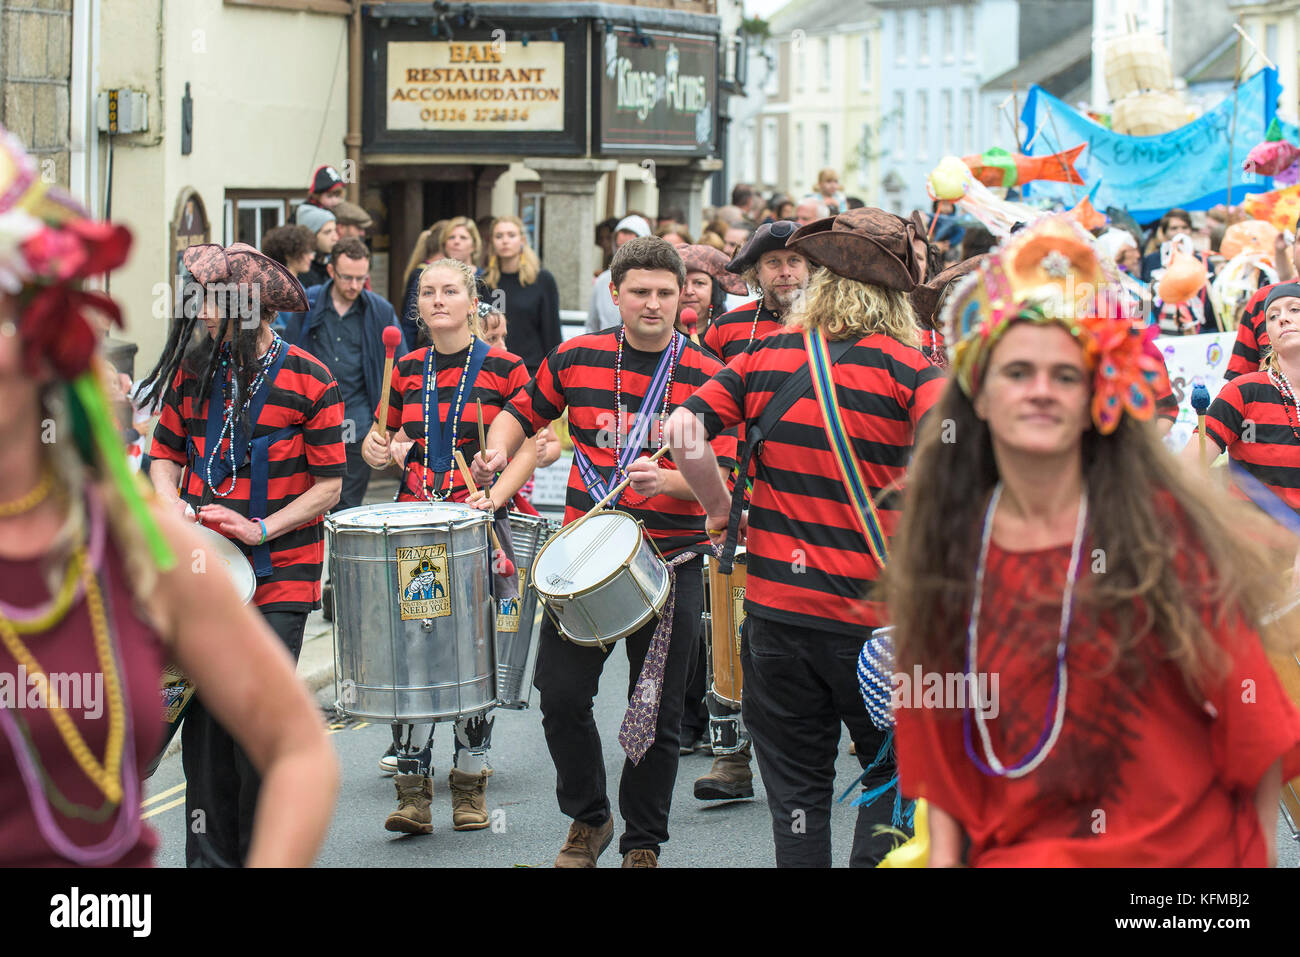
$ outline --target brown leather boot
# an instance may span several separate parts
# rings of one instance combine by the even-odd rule
[[[654,851],[647,849],[632,849],[625,855],[621,867],[626,868],[658,868],[657,857]]]
[[[751,761],[751,747],[747,743],[740,751],[715,757],[710,772],[695,781],[694,794],[698,800],[732,800],[753,797]]]
[[[486,809],[485,794],[487,779],[487,772],[483,771],[476,775],[453,768],[450,773],[449,780],[452,801],[453,821],[453,829],[458,831],[483,829],[489,826],[489,816]]]
[[[613,831],[612,815],[598,828],[575,821],[571,826],[565,843],[555,861],[555,868],[594,868],[598,858],[612,841]]]
[[[397,774],[394,778],[398,797],[398,809],[389,815],[385,823],[385,829],[389,831],[413,834],[432,834],[431,802],[433,790],[431,777],[416,774],[412,775]]]

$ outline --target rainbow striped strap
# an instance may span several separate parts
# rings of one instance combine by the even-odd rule
[[[888,556],[886,539],[880,524],[868,487],[857,460],[852,451],[836,398],[834,383],[831,377],[831,363],[826,343],[819,330],[805,330],[804,336],[815,395],[822,411],[825,429],[829,444],[849,493],[849,501],[852,506],[873,558],[881,568],[885,566]]]

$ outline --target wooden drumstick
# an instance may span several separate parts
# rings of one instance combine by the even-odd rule
[[[689,337],[696,346],[700,345],[698,333],[698,313],[692,307],[687,307],[681,311],[681,319]]]
[[[598,503],[578,520],[580,522],[604,508],[609,502],[617,498],[620,493],[624,490],[631,481],[631,477],[629,476],[616,486]],[[669,450],[669,446],[665,445],[650,457],[649,462],[655,462]]]
[[[472,494],[477,494],[479,490],[474,480],[463,455],[459,450],[455,450],[454,457],[457,465],[467,486]],[[489,531],[493,548],[501,552],[504,564],[508,570],[502,573],[508,576],[514,574],[514,565],[505,557],[505,553],[499,541],[493,526],[489,523]]]
[[[391,380],[396,349],[401,340],[400,330],[395,326],[385,326],[382,335],[383,342],[385,349],[385,364],[383,373],[381,399],[376,420],[371,429],[381,438],[387,433],[387,423],[391,390]]]
[[[1203,468],[1208,468],[1209,464],[1206,446],[1205,423],[1205,416],[1211,404],[1211,399],[1207,388],[1203,383],[1198,383],[1193,386],[1190,398],[1190,403],[1197,414],[1198,422],[1199,447],[1200,459]]]

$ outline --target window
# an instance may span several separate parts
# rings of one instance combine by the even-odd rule
[[[975,30],[976,10],[972,3],[963,7],[962,13],[963,19],[963,38],[962,42],[963,52],[963,59],[968,62],[976,60],[976,34]]]
[[[806,145],[804,138],[804,127],[803,123],[797,123],[795,129],[795,158],[794,169],[790,178],[793,183],[802,183],[805,178]],[[795,186],[795,192],[801,192],[803,187]]]
[[[918,138],[916,154],[917,158],[923,160],[928,156],[929,137],[928,122],[929,118],[928,113],[929,108],[928,91],[917,91],[917,132]]]
[[[825,168],[831,166],[831,129],[829,123],[820,123],[819,128],[820,156],[820,167]]]
[[[929,63],[929,10],[924,8],[917,11],[918,21],[918,62],[924,64]]]
[[[906,146],[904,116],[904,92],[895,90],[894,97],[894,103],[893,116],[895,124],[895,153],[900,157],[906,153]]]
[[[790,63],[790,67],[793,72],[793,89],[795,93],[803,93],[805,88],[806,63],[808,58],[807,38],[797,41],[792,41]]]
[[[906,63],[906,30],[905,11],[898,10],[894,12],[895,22],[895,31],[894,42],[896,63],[901,64]]]
[[[768,118],[763,121],[762,142],[763,155],[762,168],[762,181],[767,184],[776,184],[780,179],[779,162],[779,145],[778,122],[775,118]]]
[[[870,184],[870,170],[872,146],[872,131],[869,124],[863,124],[861,128],[861,139],[858,154],[858,184],[860,188],[867,189]]]
[[[1279,32],[1277,23],[1270,23],[1265,28],[1265,54],[1269,60],[1276,64],[1278,61],[1278,34]]]
[[[743,124],[741,132],[741,150],[742,164],[741,175],[744,182],[755,183],[758,179],[757,160],[756,124],[752,118]]]
[[[973,152],[974,134],[974,126],[975,112],[973,102],[973,92],[968,89],[962,91],[963,136],[961,149],[964,156]]]
[[[954,59],[954,11],[952,7],[944,7],[942,11],[942,54],[944,63],[951,63]]]
[[[870,90],[872,85],[871,78],[872,65],[871,50],[871,38],[869,34],[862,37],[860,46],[861,66],[859,89],[863,91]]]
[[[764,93],[769,96],[775,96],[779,94],[779,73],[781,44],[774,44],[768,63],[764,86]]]
[[[300,192],[232,190],[227,192],[224,204],[224,245],[242,241],[260,249],[262,239],[267,231],[293,221],[297,207],[305,199]]]
[[[944,89],[941,93],[941,102],[943,133],[942,155],[946,156],[952,154],[954,147],[954,138],[953,91]]]
[[[831,78],[831,58],[830,39],[824,37],[819,40],[820,67],[819,90],[829,90]]]

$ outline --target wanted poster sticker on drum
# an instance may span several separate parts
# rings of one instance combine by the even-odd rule
[[[451,605],[446,544],[396,548],[396,556],[401,589],[400,604],[401,620],[414,620],[447,616],[451,614]]]
[[[522,599],[525,592],[527,571],[525,567],[519,567],[518,572],[518,586],[519,594],[511,598],[502,598],[498,600],[498,609],[496,631],[501,632],[518,632],[520,620]]]
[[[741,652],[741,642],[742,628],[745,617],[745,612],[744,608],[746,589],[744,585],[731,587],[732,609],[732,617],[734,624],[732,629],[735,646],[735,653],[739,659]]]

